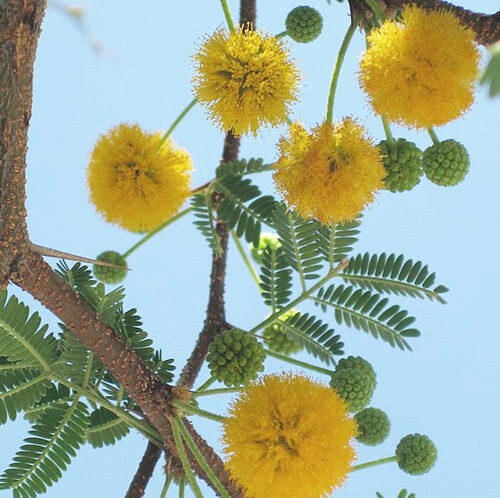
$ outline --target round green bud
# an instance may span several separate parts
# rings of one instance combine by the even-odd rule
[[[400,192],[410,190],[420,182],[420,178],[423,173],[421,161],[422,153],[415,144],[402,138],[389,141],[388,140],[382,141],[378,144],[381,154],[387,175],[384,179],[385,188],[393,192]]]
[[[388,437],[390,430],[390,421],[386,413],[379,409],[375,408],[366,408],[358,413],[353,417],[358,425],[359,433],[356,439],[360,442],[366,445],[373,446],[380,444]]]
[[[362,368],[337,368],[331,376],[330,386],[337,391],[338,395],[347,403],[350,412],[355,412],[359,411],[366,407],[372,398],[376,383],[375,379]]]
[[[94,264],[93,271],[96,278],[102,282],[108,284],[117,284],[123,281],[127,274],[127,264],[125,258],[115,251],[106,251],[97,256],[96,260],[118,265],[124,268],[113,268]]]
[[[263,256],[265,251],[268,246],[273,250],[275,250],[281,246],[277,235],[272,233],[262,233],[259,240],[259,246],[257,247],[250,243],[250,251],[253,258],[256,263],[260,265],[262,264]]]
[[[372,366],[368,361],[361,357],[357,356],[350,356],[340,359],[335,370],[339,370],[347,368],[353,368],[363,370],[365,373],[371,380],[375,387],[376,383],[376,374]]]
[[[238,329],[230,329],[216,336],[209,348],[207,358],[209,368],[213,377],[222,382],[228,387],[244,385],[257,378],[259,372],[264,370],[263,364],[265,357],[265,353],[262,344],[252,336],[246,332]]]
[[[470,160],[466,149],[458,142],[452,139],[448,139],[432,146],[426,149],[423,154],[422,163],[425,174],[430,181],[438,185],[445,186],[455,186],[463,180],[469,169]]]
[[[289,310],[280,317],[279,321],[265,328],[263,332],[264,342],[268,348],[278,353],[289,355],[301,351],[303,347],[292,339],[283,328],[281,322],[285,322],[290,317],[298,312],[295,310]]]
[[[429,471],[433,466],[437,458],[437,450],[433,442],[427,436],[418,434],[411,434],[402,438],[396,449],[396,454],[399,466],[403,471],[413,475],[420,475]]]
[[[307,6],[298,6],[288,13],[285,24],[288,35],[295,41],[302,43],[307,43],[316,39],[322,31],[323,21],[321,14],[314,8]]]

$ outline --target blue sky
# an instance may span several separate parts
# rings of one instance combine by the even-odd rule
[[[377,490],[391,498],[404,486],[419,497],[492,498],[499,496],[498,416],[499,338],[497,284],[500,274],[496,261],[500,239],[498,225],[500,171],[498,160],[500,98],[491,101],[480,88],[475,105],[464,118],[436,130],[440,139],[453,138],[465,144],[471,156],[471,169],[463,183],[453,188],[438,187],[424,179],[412,192],[402,194],[382,193],[364,216],[361,238],[354,252],[396,252],[424,262],[450,290],[445,306],[425,300],[392,299],[415,315],[422,337],[411,340],[414,352],[402,352],[353,329],[337,326],[332,315],[324,316],[344,338],[347,353],[367,357],[377,371],[378,383],[372,405],[387,411],[392,423],[391,437],[382,445],[374,448],[359,447],[359,462],[390,456],[401,436],[416,432],[428,434],[438,447],[439,459],[434,469],[423,477],[409,477],[392,464],[355,473],[334,497],[374,497]],[[85,172],[89,154],[99,134],[122,122],[136,122],[148,130],[166,129],[192,98],[190,58],[205,36],[225,23],[218,0],[182,2],[114,0],[87,0],[86,24],[106,49],[106,55],[96,55],[73,24],[55,8],[48,8],[36,63],[34,101],[29,138],[27,182],[28,223],[31,239],[38,244],[93,257],[108,248],[124,252],[139,238],[104,222],[87,199]],[[210,254],[202,236],[192,227],[192,218],[186,217],[151,240],[128,260],[132,270],[126,280],[126,306],[138,308],[148,332],[167,357],[174,357],[179,371],[190,352],[203,321],[208,294]],[[324,33],[313,44],[301,45],[291,42],[290,49],[304,75],[299,104],[292,111],[309,127],[323,120],[331,69],[349,20],[347,2],[310,1],[324,15]],[[48,491],[48,497],[123,496],[146,445],[142,437],[133,433],[115,446],[99,451],[84,447],[60,482]],[[206,120],[202,108],[196,107],[174,132],[173,139],[191,153],[195,169],[193,184],[197,186],[210,179],[221,155],[223,135]],[[349,50],[337,91],[335,117],[357,116],[377,141],[384,137],[381,123],[371,112],[355,78],[364,41],[358,32]],[[255,317],[266,317],[267,311],[249,275],[231,245],[228,266],[227,295],[227,320],[244,328],[255,324]],[[275,144],[285,129],[281,127],[242,140],[241,157],[261,156],[268,163],[276,159]],[[258,26],[276,34],[284,29],[285,14],[299,3],[292,1],[268,2],[258,1]],[[6,468],[29,427],[22,419],[1,428],[0,467]],[[427,134],[393,128],[394,136],[414,140],[423,149],[431,144]],[[217,423],[194,420],[198,429],[219,448]],[[461,1],[465,7],[491,13],[498,9],[497,1]],[[162,484],[160,464],[145,496],[158,497]],[[225,398],[205,402],[204,407],[223,414]],[[274,191],[269,174],[259,181],[266,193]],[[269,360],[266,371],[288,370],[287,366]],[[55,332],[57,321],[34,303]],[[31,298],[12,286],[10,290],[32,304]],[[229,1],[234,17],[238,15],[238,1]],[[178,495],[173,487],[167,496]]]

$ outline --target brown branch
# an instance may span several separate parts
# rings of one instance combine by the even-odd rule
[[[480,44],[485,45],[489,45],[500,40],[500,11],[490,15],[477,12],[473,12],[462,7],[454,5],[448,2],[440,0],[383,0],[387,7],[400,9],[405,5],[417,5],[423,8],[431,10],[445,9],[452,10],[457,17],[466,25],[473,29],[476,34],[476,41]],[[371,10],[364,0],[349,0],[352,14],[357,13],[362,14],[368,10]]]
[[[162,454],[162,450],[152,443],[149,442],[143,457],[126,494],[126,498],[139,498],[143,497],[147,485],[153,473],[155,467]]]

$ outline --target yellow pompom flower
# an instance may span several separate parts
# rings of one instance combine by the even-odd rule
[[[196,98],[206,107],[209,116],[220,128],[226,131],[232,130],[237,136],[251,132],[254,136],[261,125],[275,126],[285,121],[290,107],[297,99],[299,72],[294,61],[290,60],[287,48],[283,42],[273,36],[240,27],[228,34],[223,30],[216,31],[212,36],[208,37],[198,52],[193,58],[196,74],[193,80]]]
[[[134,232],[145,232],[153,229],[173,216],[182,205],[190,194],[190,173],[192,166],[190,157],[184,149],[177,148],[170,138],[161,145],[162,133],[158,132],[152,134],[144,131],[137,125],[121,124],[100,137],[92,151],[87,173],[88,186],[91,200],[106,220]]]
[[[314,217],[324,224],[339,223],[354,220],[361,212],[365,206],[373,201],[376,192],[383,188],[383,179],[386,175],[379,150],[366,135],[364,128],[350,118],[345,118],[338,126],[326,122],[307,132],[302,125],[296,123],[290,126],[288,138],[282,138],[279,143],[280,157],[275,166],[274,180],[276,187],[282,194],[289,205],[294,207],[303,218]]]
[[[337,487],[343,484],[356,455],[350,441],[357,435],[357,424],[349,415],[347,406],[334,390],[305,376],[288,374],[266,376],[247,387],[230,408],[230,414],[224,422],[223,441],[228,458],[226,466],[232,478],[245,489],[245,496],[252,498],[317,498],[327,496]]]
[[[474,31],[463,25],[451,11],[441,10],[428,11],[411,5],[404,10],[402,22],[387,21],[378,29],[373,29],[368,37],[369,47],[361,60],[360,84],[367,94],[374,111],[394,122],[417,128],[443,125],[460,116],[469,109],[474,99],[474,84],[479,72],[480,53],[474,41]]]

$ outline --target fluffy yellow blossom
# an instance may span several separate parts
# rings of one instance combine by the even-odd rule
[[[381,28],[372,30],[368,38],[369,47],[361,60],[360,83],[367,94],[374,111],[394,122],[417,128],[443,125],[460,116],[469,109],[474,99],[474,83],[477,78],[479,69],[480,53],[474,41],[474,32],[469,28],[461,24],[459,20],[452,12],[444,10],[427,11],[411,5],[403,11],[402,23],[386,21]]]
[[[290,60],[287,48],[282,41],[270,35],[238,27],[228,35],[224,30],[217,31],[207,39],[193,59],[197,75],[193,79],[196,98],[205,106],[211,119],[224,130],[232,130],[237,135],[252,133],[255,136],[261,125],[275,126],[284,121],[289,112],[290,105],[297,100],[299,73],[294,61]]]
[[[326,122],[307,132],[302,125],[296,123],[290,126],[288,138],[282,138],[279,143],[280,157],[275,166],[274,180],[277,188],[282,194],[289,205],[293,206],[302,217],[314,217],[324,224],[344,222],[353,220],[358,216],[365,206],[373,201],[375,192],[383,188],[383,179],[386,174],[379,150],[365,134],[365,129],[350,118],[345,118],[338,126]]]
[[[246,388],[230,409],[230,415],[224,423],[223,441],[228,458],[226,465],[232,478],[245,489],[245,496],[252,498],[314,498],[327,497],[335,487],[342,486],[356,454],[350,440],[357,435],[357,425],[349,415],[347,406],[335,391],[304,376],[288,374],[275,374],[264,377]]]
[[[153,134],[145,132],[137,125],[121,124],[100,137],[92,152],[87,173],[88,184],[91,200],[106,220],[134,232],[143,232],[152,230],[175,214],[190,194],[190,171],[192,167],[190,156],[184,149],[178,149],[170,139],[161,145],[162,133],[158,132]]]

